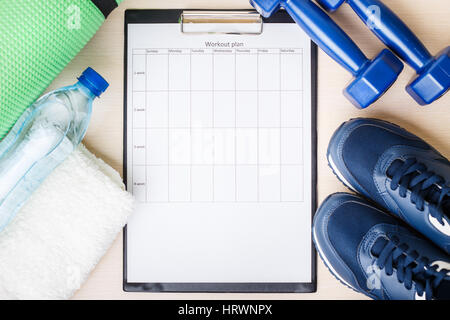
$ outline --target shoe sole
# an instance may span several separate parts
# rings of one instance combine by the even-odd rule
[[[368,295],[359,291],[353,287],[340,277],[325,257],[321,248],[317,241],[315,232],[313,229],[313,242],[317,250],[319,256],[323,263],[328,270],[341,284],[355,292],[361,294]],[[342,174],[337,168],[333,159],[332,159],[330,151],[328,146],[327,153],[327,160],[328,166],[339,181],[352,192],[357,192],[347,181]],[[345,125],[350,121],[346,121],[340,125],[336,131],[336,133]],[[331,146],[331,141],[335,138],[335,134],[331,138],[330,144]],[[330,196],[323,201],[325,202]]]
[[[358,193],[344,177],[343,175],[338,169],[331,155],[330,148],[331,144],[334,144],[331,142],[335,142],[332,140],[335,140],[337,135],[336,135],[341,129],[343,127],[350,121],[354,119],[345,122],[340,125],[333,135],[330,141],[329,145],[327,149],[327,160],[328,166],[336,177],[343,185],[349,189],[349,191]]]

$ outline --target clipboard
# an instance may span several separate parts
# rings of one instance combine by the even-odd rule
[[[130,146],[129,127],[132,122],[128,104],[130,91],[129,82],[129,67],[133,63],[129,61],[129,25],[162,24],[179,24],[180,33],[217,34],[225,34],[257,36],[264,32],[264,26],[268,24],[295,24],[286,12],[280,11],[268,19],[262,18],[255,11],[241,10],[230,11],[224,10],[207,11],[174,9],[176,10],[126,10],[125,15],[125,42],[124,65],[124,141],[123,172],[124,182],[128,190],[132,190],[134,186],[130,185],[131,178],[128,171],[130,159]],[[128,238],[131,232],[128,225],[124,229],[123,245],[124,249],[123,288],[125,292],[200,292],[275,293],[293,293],[316,292],[316,252],[309,234],[309,245],[311,249],[310,270],[311,275],[308,281],[294,281],[290,282],[278,281],[263,282],[259,281],[233,281],[229,282],[215,281],[135,281],[129,278],[130,266],[128,262],[130,251]],[[311,109],[311,130],[310,134],[311,140],[311,151],[308,155],[311,159],[311,211],[309,220],[311,224],[316,209],[317,157],[317,46],[311,42],[310,62],[311,68],[310,99]],[[221,23],[221,28],[212,30],[205,30],[204,26],[211,23]],[[242,29],[235,29],[234,24],[246,27]]]

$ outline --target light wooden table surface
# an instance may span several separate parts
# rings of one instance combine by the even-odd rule
[[[342,95],[342,90],[350,80],[350,75],[321,51],[319,55],[318,110],[318,197],[320,202],[330,193],[347,190],[333,175],[327,166],[325,154],[329,139],[336,128],[343,122],[353,117],[374,117],[391,121],[404,127],[428,141],[445,155],[450,158],[450,93],[429,107],[419,107],[403,89],[414,74],[413,70],[407,66],[397,82],[384,97],[367,110],[361,111],[354,108]],[[110,16],[92,40],[53,83],[50,89],[73,83],[75,77],[87,66],[91,66],[107,78],[111,85],[102,98],[95,103],[92,120],[85,141],[88,148],[120,172],[122,172],[123,93],[124,10],[130,8],[176,8],[231,9],[250,8],[247,0],[126,0]],[[95,269],[88,280],[73,298],[78,299],[365,299],[363,296],[341,285],[326,269],[320,260],[318,264],[318,291],[313,294],[184,294],[126,293],[122,291],[122,235],[120,234],[114,244]],[[450,43],[450,8],[448,0],[384,0],[415,32],[434,55]],[[365,27],[347,5],[332,16],[351,36],[369,57],[374,57],[384,46]]]

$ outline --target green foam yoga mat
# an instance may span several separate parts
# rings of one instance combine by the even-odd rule
[[[0,140],[5,136],[26,108],[38,98],[54,79],[85,45],[96,32],[110,12],[124,0],[0,0]]]

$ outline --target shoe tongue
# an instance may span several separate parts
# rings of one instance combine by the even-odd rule
[[[386,246],[388,242],[385,238],[381,238],[381,237],[376,240],[371,249],[371,253],[375,256],[378,257],[381,253],[385,246]]]
[[[435,298],[438,300],[450,300],[450,280],[446,280],[441,283],[434,292]]]
[[[393,177],[395,173],[404,163],[402,160],[396,159],[396,160],[392,162],[392,163],[387,170],[387,175],[391,178]]]

